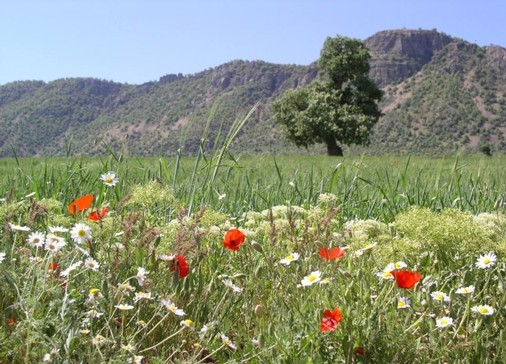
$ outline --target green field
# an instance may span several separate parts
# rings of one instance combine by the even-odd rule
[[[502,363],[506,353],[506,296],[504,289],[506,266],[506,173],[504,157],[464,157],[430,158],[415,157],[235,156],[219,152],[209,156],[169,158],[127,158],[113,154],[103,158],[0,159],[0,222],[2,227],[0,265],[0,362],[33,363],[45,360],[61,363],[98,362],[189,363],[209,362],[352,363],[433,363]],[[237,250],[228,250],[223,241],[229,229],[239,229],[247,237]],[[74,214],[68,212],[69,203],[86,194],[94,194],[93,206]],[[415,288],[403,288],[396,277],[399,271],[421,273]],[[51,226],[70,230],[54,234],[66,242],[53,250],[48,243]],[[182,277],[173,255],[183,257],[189,265],[189,275]],[[120,180],[115,186],[107,186],[100,177],[111,170]],[[331,260],[321,249],[340,247],[345,255]],[[95,222],[89,218],[90,212],[107,208],[107,215]],[[34,232],[43,234],[45,245],[34,244]],[[343,315],[341,321],[326,316],[335,308]]]

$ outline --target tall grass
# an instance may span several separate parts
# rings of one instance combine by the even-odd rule
[[[0,254],[0,362],[28,363],[45,361],[66,363],[93,362],[197,363],[214,362],[292,363],[351,362],[377,363],[436,362],[500,363],[506,355],[505,326],[506,219],[505,210],[506,176],[503,157],[407,158],[385,157],[232,156],[228,151],[248,115],[236,121],[228,133],[219,136],[212,153],[205,155],[207,138],[204,132],[198,157],[152,158],[128,158],[110,151],[106,157],[0,159]],[[413,290],[400,287],[388,275],[394,262],[423,276]],[[77,197],[90,193],[95,196],[93,208],[71,215],[66,208]],[[339,309],[343,318],[330,333],[320,330],[325,310]],[[224,236],[231,228],[245,232],[246,240],[237,251],[227,249]],[[55,233],[67,243],[56,250],[48,249],[50,232],[56,226],[71,231]],[[116,186],[106,186],[99,177],[110,170],[120,178]],[[330,259],[320,249],[340,247],[345,253],[340,258]],[[97,221],[89,220],[89,211],[109,207],[109,213]],[[476,313],[476,306],[487,304],[495,311],[490,316]],[[305,288],[305,277],[320,273],[322,280]],[[45,234],[45,245],[36,246],[31,233]],[[433,294],[440,291],[448,295],[450,301],[438,301]],[[181,260],[187,260],[191,270],[182,276]],[[460,288],[474,286],[473,294],[458,294]],[[82,241],[76,236],[89,230],[90,235]],[[443,318],[455,320],[446,326],[437,321]],[[482,257],[493,250],[498,260]],[[293,260],[288,266],[282,262],[287,257]]]

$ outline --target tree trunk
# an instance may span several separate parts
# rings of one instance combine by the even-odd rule
[[[327,147],[327,155],[330,156],[343,156],[343,151],[341,147],[337,145],[336,141],[334,139],[326,141]]]

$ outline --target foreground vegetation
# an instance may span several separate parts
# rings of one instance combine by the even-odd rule
[[[161,159],[126,159],[114,154],[102,159],[6,159],[0,161],[0,227],[0,362],[142,362],[146,363],[199,362],[303,362],[417,362],[501,362],[506,355],[504,294],[506,235],[504,158],[437,159],[284,157],[236,158],[218,152],[212,157]],[[79,198],[92,193],[93,200]]]

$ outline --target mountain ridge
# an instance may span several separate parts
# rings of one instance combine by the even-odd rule
[[[70,78],[51,81],[17,81],[0,86],[0,156],[11,156],[14,149],[18,156],[48,156],[69,154],[69,144],[75,154],[103,154],[106,145],[114,150],[133,155],[173,155],[180,148],[187,154],[197,153],[211,108],[218,106],[208,137],[210,149],[222,131],[227,129],[235,119],[243,115],[259,102],[259,107],[232,145],[235,151],[247,153],[289,153],[297,151],[281,134],[270,113],[270,103],[288,89],[303,86],[318,78],[316,62],[306,66],[273,64],[268,62],[235,60],[191,75],[169,74],[139,85],[122,84],[93,78]],[[498,46],[481,47],[433,30],[400,29],[378,32],[364,41],[371,53],[371,77],[385,90],[385,97],[381,104],[385,114],[373,131],[370,147],[347,147],[348,152],[416,154],[442,154],[460,151],[471,152],[489,144],[497,152],[506,152],[506,49]],[[443,134],[447,139],[434,138]],[[322,152],[317,147],[312,152]]]

